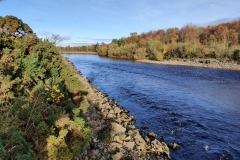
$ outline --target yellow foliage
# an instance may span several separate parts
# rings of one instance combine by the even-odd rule
[[[169,50],[169,46],[165,45],[167,46],[164,46],[163,54],[164,52],[164,54],[169,52],[170,48]]]
[[[61,148],[67,148],[67,145],[65,141],[65,138],[68,132],[68,130],[66,129],[62,129],[61,131],[60,129],[59,136],[57,137],[53,135],[49,136],[47,139],[47,143],[48,159],[54,160],[57,160],[58,158],[58,149]]]
[[[48,101],[55,102],[60,102],[61,99],[64,98],[64,95],[58,87],[59,86],[54,85],[53,86],[46,89],[47,90],[48,90],[50,94],[49,97],[48,96],[46,100]]]
[[[162,61],[163,59],[163,53],[159,52],[155,55],[155,59],[158,61]]]
[[[55,124],[56,127],[58,128],[62,128],[67,124],[68,124],[70,120],[69,115],[70,114],[66,114],[66,115],[61,116],[57,121]]]

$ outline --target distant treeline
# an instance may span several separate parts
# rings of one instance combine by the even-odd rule
[[[160,60],[174,58],[222,58],[239,60],[240,46],[239,44],[240,40],[240,20],[221,24],[215,26],[199,27],[195,25],[190,24],[185,26],[180,29],[176,28],[170,28],[166,30],[162,30],[152,31],[138,35],[135,33],[131,33],[131,36],[126,38],[114,39],[112,41],[109,45],[102,43],[97,49],[99,55],[115,58],[132,59],[136,60],[141,59]]]
[[[126,59],[130,59],[137,60],[142,59],[159,60],[177,58],[207,58],[230,59],[239,60],[240,48],[239,41],[240,43],[240,20],[227,23],[223,23],[215,26],[199,27],[195,25],[191,24],[186,25],[180,29],[176,28],[170,28],[166,30],[161,29],[156,31],[150,31],[139,35],[136,33],[131,33],[129,37],[125,38],[125,37],[118,39],[113,39],[111,43],[107,44],[103,43],[90,46],[72,47],[68,46],[62,49],[66,51],[97,51],[100,56],[107,56],[113,58]]]
[[[57,47],[59,48],[61,52],[97,52],[97,47],[98,49],[99,44],[93,44],[95,45],[85,46],[77,46],[69,47],[71,46],[61,47]]]

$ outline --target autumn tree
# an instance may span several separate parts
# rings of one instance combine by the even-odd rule
[[[229,31],[228,42],[229,46],[234,46],[238,45],[238,34],[234,29],[230,29]]]
[[[228,41],[228,35],[229,31],[227,27],[223,25],[219,25],[217,28],[217,29],[214,33],[215,37],[216,37],[218,42],[223,44],[224,47],[227,47],[227,42],[228,44],[227,39]]]
[[[200,30],[196,25],[190,24],[185,26],[180,30],[179,34],[180,34],[179,38],[180,37],[181,42],[186,42],[195,41],[199,41]]]
[[[108,52],[108,47],[103,41],[100,46],[97,48],[97,52],[98,52],[100,56],[107,56],[108,54],[107,50]]]
[[[137,43],[139,47],[145,47],[147,43],[146,39],[142,38],[141,37],[138,41],[138,43]]]
[[[16,18],[18,17],[12,16],[7,16],[5,17],[0,17],[0,37],[5,38],[7,37],[20,38],[32,33],[33,33],[32,29],[26,24],[21,21],[23,20]]]
[[[166,40],[167,44],[173,42],[177,42],[179,38],[179,29],[177,28],[169,28],[169,30],[168,28],[166,32],[167,42]]]
[[[133,59],[143,59],[147,58],[152,60],[161,59],[163,54],[165,59],[174,58],[192,58],[196,57],[203,58],[232,58],[234,53],[237,54],[240,52],[234,52],[240,48],[239,44],[240,40],[240,20],[212,26],[200,27],[192,24],[188,24],[184,26],[179,30],[178,28],[171,28],[164,30],[160,29],[160,30],[146,32],[139,35],[133,34],[126,38],[117,39],[113,39],[112,43],[118,44],[117,50],[113,51],[111,44],[111,53],[117,52],[118,57],[121,58],[129,59],[129,57],[133,57]],[[106,46],[105,49],[106,51],[109,46]],[[131,50],[132,46],[136,48]]]
[[[216,37],[213,35],[211,35],[207,38],[208,46],[211,48],[215,47],[215,45],[217,41]]]
[[[108,49],[108,57],[117,58],[117,57],[120,58],[120,55],[121,51],[118,45],[119,44],[114,43],[110,43],[112,44],[109,44]]]
[[[149,59],[156,60],[163,60],[163,45],[160,41],[149,39],[147,42],[147,50]]]

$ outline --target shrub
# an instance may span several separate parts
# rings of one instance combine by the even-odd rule
[[[98,137],[100,141],[105,142],[110,142],[111,140],[110,129],[107,127],[104,128],[98,132]]]
[[[74,72],[64,64],[56,46],[48,41],[38,39],[34,33],[23,34],[23,35],[7,37],[0,38],[0,159],[72,159],[75,154],[82,152],[84,148],[89,142],[92,135],[91,129],[87,127],[78,107],[74,103],[78,105],[82,102],[83,98],[87,93],[83,84],[74,76]],[[0,21],[5,18],[0,17]],[[16,17],[11,17],[16,21]]]
[[[235,50],[232,57],[233,57],[234,60],[240,60],[240,50]]]

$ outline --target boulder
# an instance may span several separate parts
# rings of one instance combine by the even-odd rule
[[[125,139],[125,141],[127,141],[131,140],[131,136],[127,136]]]
[[[135,133],[133,130],[129,130],[128,133],[129,136],[133,137]]]
[[[134,140],[137,146],[138,145],[142,151],[143,150],[144,150],[145,147],[146,149],[145,145],[146,147],[146,143],[142,137],[138,134],[134,137]]]
[[[156,135],[153,131],[149,131],[147,134],[147,135],[150,139],[151,141],[157,138],[157,133]]]
[[[122,110],[118,107],[116,107],[115,106],[114,111],[116,114],[120,114]]]
[[[116,116],[115,114],[109,113],[107,116],[108,119],[113,118],[117,117]]]
[[[89,156],[94,157],[92,156],[97,156],[99,154],[99,150],[97,149],[93,150],[90,150],[88,153]]]
[[[115,114],[115,113],[111,108],[108,113],[111,114]]]
[[[145,125],[144,125],[140,127],[142,128],[140,129],[145,130],[149,128]]]
[[[110,144],[110,150],[113,151],[119,150],[123,148],[122,144],[114,142]]]
[[[179,145],[176,143],[168,143],[168,145],[167,146],[171,149],[176,150],[180,149],[180,145]]]
[[[104,119],[105,118],[106,118],[108,114],[108,111],[104,109],[103,108],[101,113]]]
[[[133,148],[135,144],[134,142],[124,142],[123,145],[129,150],[133,150]]]
[[[126,131],[126,127],[125,129],[122,125],[115,123],[111,123],[111,126],[112,130],[118,133],[122,133]]]
[[[165,141],[163,136],[160,136],[159,140],[160,142],[164,142]]]
[[[120,160],[122,157],[122,152],[121,154],[120,152],[112,156],[112,159],[115,160]]]
[[[115,136],[113,139],[113,141],[117,142],[121,144],[123,143],[123,141],[119,139],[121,138],[119,136]]]

